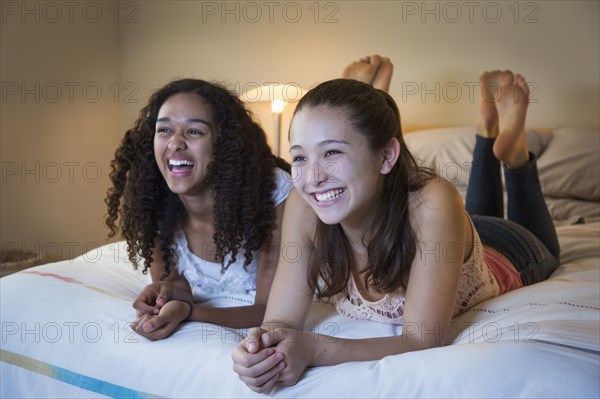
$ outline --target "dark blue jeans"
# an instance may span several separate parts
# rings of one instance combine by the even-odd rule
[[[508,221],[504,217],[503,194],[500,163],[494,155],[492,150],[495,139],[489,139],[477,135],[467,193],[466,208],[471,217],[483,244],[496,250],[509,259],[521,275],[524,285],[529,285],[546,279],[559,265],[560,249],[556,231],[542,194],[535,157],[530,153],[530,161],[521,167],[512,169],[503,166],[506,185]]]

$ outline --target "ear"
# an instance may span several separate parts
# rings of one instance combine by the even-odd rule
[[[392,169],[396,162],[398,161],[401,147],[399,142],[396,138],[392,138],[383,150],[383,154],[382,161],[380,168],[380,174],[388,174]]]

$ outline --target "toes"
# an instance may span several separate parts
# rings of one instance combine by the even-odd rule
[[[370,64],[374,66],[375,67],[379,67],[380,63],[381,65],[382,60],[381,56],[377,55],[374,55],[370,57]]]
[[[499,81],[499,82],[501,86],[508,85],[512,84],[514,81],[514,77],[513,73],[509,70],[504,70],[506,71],[502,71]]]
[[[529,86],[526,80],[522,75],[516,73],[514,81],[526,94],[529,94]]]

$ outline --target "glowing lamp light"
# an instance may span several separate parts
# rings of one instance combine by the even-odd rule
[[[280,149],[282,117],[282,113],[287,104],[299,101],[306,91],[297,85],[291,84],[272,84],[263,86],[256,86],[242,94],[241,99],[247,103],[260,104],[270,104],[271,112],[273,116],[274,136],[274,151],[277,156],[280,156]]]
[[[274,99],[271,103],[271,109],[273,113],[281,113],[287,104],[287,102],[281,99]]]

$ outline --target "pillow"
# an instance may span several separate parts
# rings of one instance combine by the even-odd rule
[[[538,167],[543,190],[545,195],[557,198],[572,198],[593,201],[600,201],[600,133],[599,129],[565,128],[556,129],[552,139],[543,155],[538,159]]]
[[[557,226],[564,225],[582,224],[595,222],[600,220],[600,202],[579,200],[570,198],[554,198],[545,196],[545,200],[549,211],[554,222]]]
[[[408,147],[418,161],[435,169],[439,175],[455,185],[461,194],[465,198],[472,161],[472,154],[475,142],[475,127],[456,127],[421,130],[405,135],[404,138]],[[525,134],[529,150],[539,158],[552,138],[551,135],[528,129]]]

